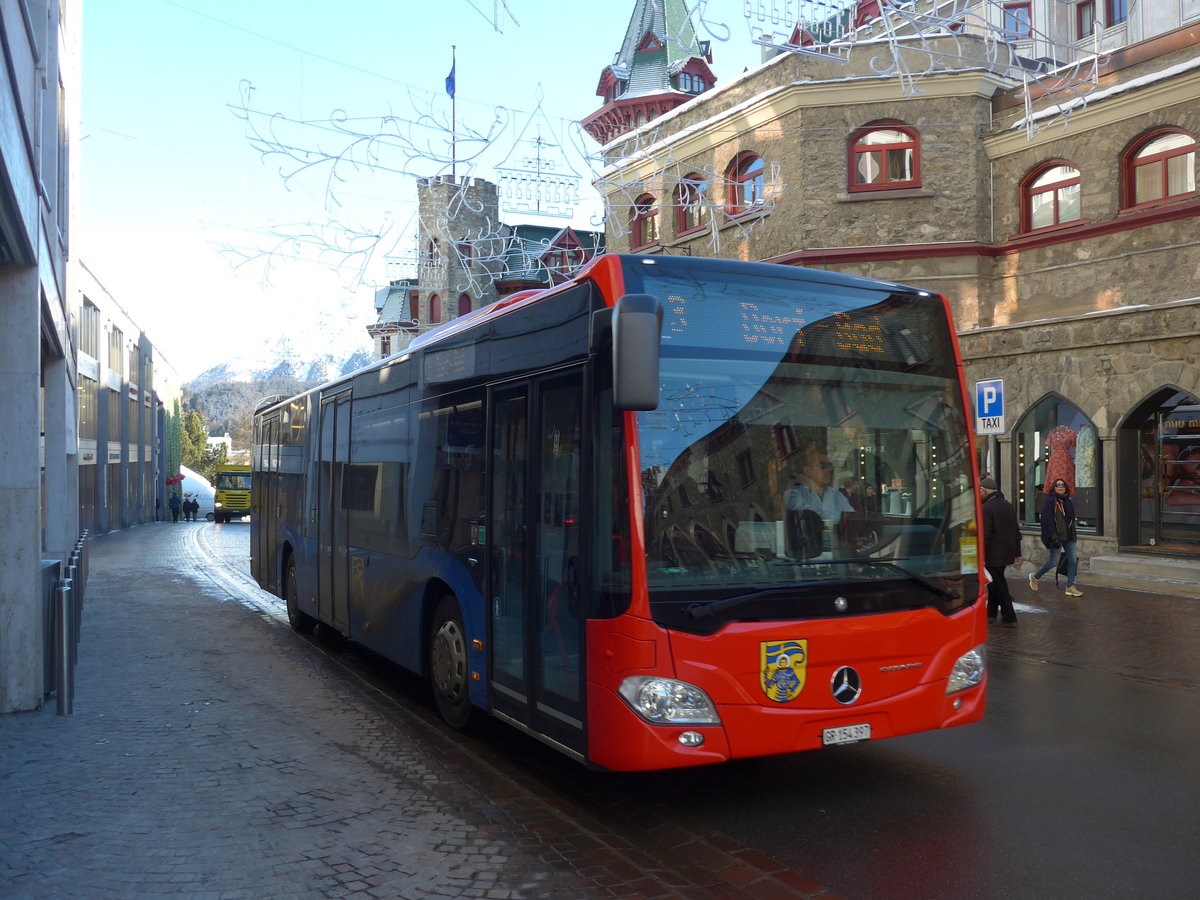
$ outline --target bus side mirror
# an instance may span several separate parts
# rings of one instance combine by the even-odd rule
[[[614,407],[619,410],[653,410],[659,406],[659,376],[660,342],[663,313],[661,305],[655,297],[645,294],[627,294],[616,301],[612,319],[613,385]]]

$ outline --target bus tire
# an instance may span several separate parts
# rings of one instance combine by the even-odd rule
[[[294,631],[303,634],[311,633],[317,624],[317,620],[299,609],[298,592],[298,585],[294,560],[289,557],[285,571],[283,590],[289,624]]]
[[[467,644],[461,611],[457,599],[452,595],[445,595],[437,603],[430,623],[429,640],[429,680],[439,714],[448,725],[457,730],[464,729],[471,720],[473,710],[469,697],[469,665]]]

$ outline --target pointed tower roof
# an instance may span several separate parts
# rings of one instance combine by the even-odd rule
[[[624,38],[612,64],[604,67],[596,93],[606,99],[605,105],[581,124],[599,142],[606,143],[652,118],[659,116],[713,86],[715,79],[707,63],[711,61],[709,41],[698,40],[685,0],[636,0]]]
[[[673,90],[669,77],[679,74],[690,60],[707,57],[707,48],[698,41],[684,0],[637,0],[624,39],[611,67],[617,77],[630,83],[622,97],[628,97]]]

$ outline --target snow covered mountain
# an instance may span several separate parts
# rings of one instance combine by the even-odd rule
[[[371,345],[364,331],[360,335],[349,333],[334,335],[326,334],[281,336],[263,343],[260,352],[235,356],[206,370],[184,385],[192,391],[202,392],[217,385],[233,382],[260,384],[290,380],[312,383],[321,383],[357,369],[372,361]]]

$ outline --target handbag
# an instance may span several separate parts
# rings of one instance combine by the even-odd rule
[[[1055,576],[1055,582],[1057,588],[1060,574],[1065,579],[1068,575],[1068,556],[1065,549],[1061,553],[1057,566]]]

